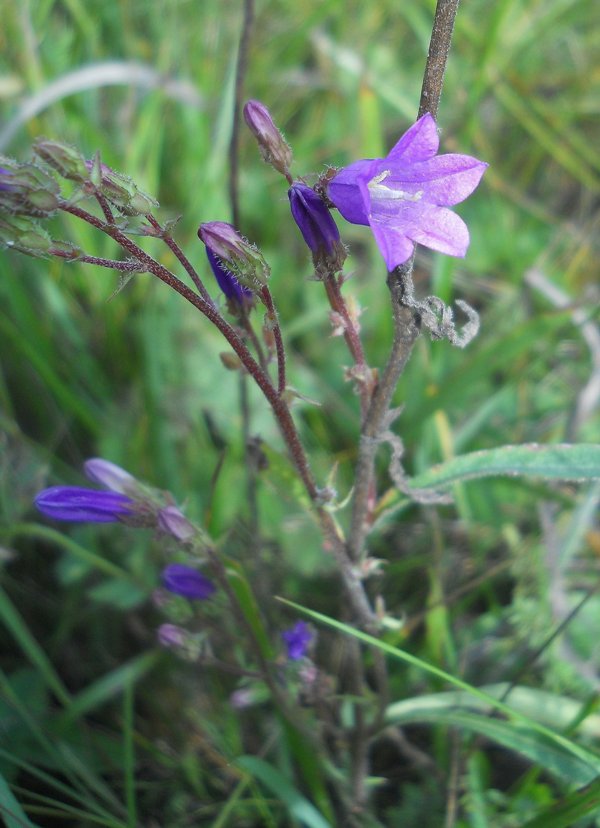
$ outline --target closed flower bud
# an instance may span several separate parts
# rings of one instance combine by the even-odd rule
[[[163,570],[162,577],[163,585],[168,591],[186,598],[189,600],[206,600],[215,592],[216,588],[212,582],[197,570],[183,564],[170,564]]]
[[[181,512],[176,506],[168,506],[161,509],[158,514],[158,526],[162,531],[183,542],[190,540],[197,534],[197,529]]]
[[[158,202],[150,196],[139,189],[131,178],[114,170],[100,162],[98,153],[92,161],[87,161],[86,165],[93,185],[98,188],[108,201],[123,214],[129,216],[144,215],[159,206]]]
[[[114,492],[93,490],[80,487],[62,486],[55,486],[44,490],[35,497],[35,506],[41,513],[53,519],[74,522],[91,522],[100,523],[115,522],[132,513],[133,501],[125,495]]]
[[[53,243],[48,233],[40,227],[33,220],[25,216],[15,215],[10,217],[0,216],[0,246],[39,258],[46,258],[51,252]]]
[[[254,296],[253,291],[246,287],[242,286],[234,274],[221,264],[219,260],[207,246],[206,249],[207,257],[212,270],[218,284],[227,299],[230,310],[234,313],[252,305],[254,300]]]
[[[70,145],[44,138],[38,138],[33,146],[33,151],[45,162],[59,173],[64,178],[80,183],[89,180],[90,174],[84,158],[79,151]]]
[[[234,275],[241,286],[251,291],[265,285],[270,274],[270,270],[262,255],[257,248],[241,236],[232,225],[225,222],[209,222],[199,226],[198,235],[211,253],[219,260],[220,264]]]
[[[57,182],[43,170],[31,163],[19,163],[10,159],[0,157],[0,210],[14,215],[22,215],[36,217],[44,217],[50,215],[57,209],[59,188]]]
[[[346,256],[346,252],[334,220],[325,204],[315,191],[301,182],[295,182],[288,190],[291,211],[294,219],[300,230],[305,241],[311,252],[317,275],[322,275],[327,272],[336,272],[342,269]]]
[[[292,162],[292,150],[285,140],[282,134],[275,125],[266,106],[257,100],[250,100],[245,104],[243,112],[246,123],[257,140],[261,154],[264,160],[272,166],[289,180],[290,178],[289,168]]]
[[[137,482],[132,475],[117,465],[101,458],[92,458],[84,462],[84,472],[86,476],[91,482],[96,483],[114,492],[125,494],[130,494],[135,493]]]

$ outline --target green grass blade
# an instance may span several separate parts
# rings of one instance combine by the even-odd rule
[[[580,819],[597,814],[600,810],[600,779],[596,779],[584,788],[576,791],[523,825],[522,828],[570,828]]]
[[[64,706],[70,705],[71,697],[55,670],[47,656],[29,630],[24,620],[4,590],[0,586],[0,619],[9,631],[31,664],[37,668],[44,679],[49,689]]]
[[[307,828],[331,828],[330,824],[305,797],[304,798],[282,773],[271,765],[263,760],[253,756],[243,756],[236,760],[236,765],[259,780],[278,800],[284,804],[292,818],[297,820]]]
[[[0,773],[0,816],[4,821],[6,828],[37,828],[29,819],[23,810],[20,804],[14,796],[4,777]]]

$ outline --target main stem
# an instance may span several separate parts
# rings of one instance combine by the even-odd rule
[[[418,313],[404,305],[404,285],[411,279],[414,262],[414,253],[409,261],[388,274],[388,286],[390,291],[394,326],[394,338],[389,358],[373,396],[362,427],[356,468],[350,533],[347,544],[349,557],[356,562],[364,555],[364,543],[369,530],[369,520],[374,487],[374,466],[377,447],[390,423],[390,408],[394,391],[407,363],[419,333],[420,319]],[[438,0],[436,8],[422,87],[418,116],[429,113],[436,119],[443,86],[443,82],[459,0]]]

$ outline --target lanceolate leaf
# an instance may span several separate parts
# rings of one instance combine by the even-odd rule
[[[592,444],[571,445],[567,444],[543,445],[533,443],[520,445],[508,445],[493,449],[479,451],[459,456],[433,467],[411,479],[410,486],[416,488],[443,488],[457,482],[481,477],[494,476],[532,477],[549,480],[559,480],[583,482],[600,479],[600,445]]]

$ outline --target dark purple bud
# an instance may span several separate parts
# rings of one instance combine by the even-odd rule
[[[123,493],[132,493],[135,489],[137,482],[133,476],[117,465],[101,458],[92,458],[84,462],[84,472],[87,478],[92,482],[102,486],[114,492]]]
[[[289,168],[292,161],[292,150],[285,140],[282,134],[275,125],[271,116],[266,106],[257,100],[250,100],[245,104],[243,112],[246,123],[257,140],[263,159],[283,175],[290,180]]]
[[[170,564],[162,571],[162,579],[164,587],[169,591],[190,600],[203,600],[207,599],[215,592],[216,588],[212,582],[198,571],[188,566],[181,564]]]
[[[168,506],[161,509],[158,513],[158,527],[164,532],[183,542],[187,541],[194,537],[197,533],[197,529],[181,512],[176,506]]]
[[[319,276],[324,272],[336,272],[340,270],[346,257],[346,251],[340,239],[340,235],[334,220],[325,204],[315,191],[302,182],[296,182],[287,190],[293,217],[300,230],[307,245],[311,251],[316,271]]]
[[[233,273],[221,264],[219,260],[207,246],[206,251],[208,260],[214,275],[220,288],[230,303],[239,306],[247,305],[253,301],[254,295],[250,289],[241,285]]]
[[[292,628],[281,633],[281,636],[286,645],[288,658],[291,660],[299,660],[306,655],[309,645],[313,638],[313,634],[306,623],[302,621],[298,621]]]
[[[126,516],[130,515],[132,511],[133,501],[123,494],[107,491],[98,491],[80,487],[56,486],[44,490],[37,495],[34,502],[36,507],[40,512],[48,517],[58,520],[77,522],[93,522],[98,523],[115,522]]]

